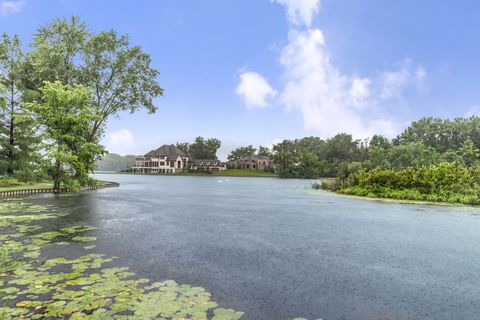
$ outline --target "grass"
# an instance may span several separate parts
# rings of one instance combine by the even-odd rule
[[[177,174],[179,176],[219,176],[240,177],[270,177],[277,178],[278,174],[267,171],[259,170],[252,170],[232,169],[228,169],[220,172],[216,172],[208,173],[204,172],[194,173],[188,172]],[[167,174],[147,174],[143,173],[123,172],[118,171],[116,172],[109,172],[104,174],[120,174],[141,175],[169,175]]]
[[[29,183],[16,182],[12,184],[0,184],[0,192],[7,191],[23,190],[40,189],[51,189],[53,186],[53,182],[49,182]],[[109,183],[104,181],[96,180],[96,185],[101,186],[108,185]]]
[[[278,174],[267,171],[261,170],[250,170],[232,169],[228,169],[220,172],[210,174],[212,175],[219,176],[225,176],[244,177],[278,177]]]
[[[0,186],[0,192],[5,191],[25,190],[26,189],[38,189],[51,188],[53,184],[52,182],[43,182],[41,183],[35,183],[31,184],[27,183],[11,185],[8,185]]]

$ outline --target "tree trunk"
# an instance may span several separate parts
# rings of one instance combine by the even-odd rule
[[[14,111],[14,103],[15,102],[11,101],[10,119],[9,128],[9,146],[7,154],[9,164],[7,168],[7,175],[13,175],[14,171],[14,166],[15,162],[14,155],[15,140],[14,135],[15,126]]]
[[[59,190],[60,188],[60,162],[57,158],[55,165],[55,171],[53,176],[54,180],[53,190]]]

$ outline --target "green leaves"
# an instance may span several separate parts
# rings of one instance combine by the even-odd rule
[[[7,201],[0,204],[0,217],[5,222],[0,227],[2,245],[0,251],[0,306],[0,319],[16,319],[20,317],[32,319],[53,318],[88,319],[208,319],[211,313],[216,320],[228,320],[241,319],[242,313],[229,309],[218,308],[217,303],[211,300],[211,295],[202,288],[177,283],[171,280],[152,283],[147,279],[139,279],[125,267],[105,267],[113,262],[113,258],[97,253],[92,253],[74,258],[57,257],[45,258],[42,253],[42,249],[60,244],[57,240],[71,237],[74,242],[94,241],[95,237],[81,236],[77,234],[95,230],[88,226],[71,226],[49,231],[39,232],[37,221],[57,219],[61,215],[41,206],[34,206],[16,201]],[[33,214],[37,210],[42,213]],[[33,230],[37,234],[30,234]]]
[[[54,181],[54,188],[59,188],[61,181],[70,180],[74,177],[81,180],[87,179],[90,165],[86,159],[93,159],[99,154],[105,153],[103,148],[90,142],[86,138],[91,127],[91,123],[98,117],[89,107],[92,101],[90,91],[82,85],[65,85],[60,82],[55,82],[45,82],[40,91],[42,95],[42,101],[28,104],[29,108],[36,114],[37,120],[45,131],[47,140],[52,142],[46,145],[47,152],[46,154],[50,161],[52,168],[52,177]]]

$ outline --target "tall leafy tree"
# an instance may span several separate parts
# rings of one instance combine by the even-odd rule
[[[37,90],[43,86],[44,81],[59,81],[64,84],[72,84],[79,83],[84,63],[82,56],[90,34],[85,23],[78,17],[73,16],[69,19],[56,19],[50,23],[40,27],[33,37],[32,49],[29,62],[32,70],[30,85]]]
[[[149,113],[154,113],[157,109],[152,101],[163,94],[163,90],[156,81],[159,72],[151,66],[151,57],[137,46],[130,46],[128,36],[119,36],[114,30],[93,35],[86,41],[83,53],[83,66],[81,83],[93,89],[93,95],[92,108],[97,116],[91,127],[88,137],[89,141],[99,141],[107,120],[111,117],[117,116],[119,112],[124,111],[134,112],[142,108],[146,109]]]
[[[256,147],[255,149],[252,145],[248,145],[250,146],[236,148],[236,149],[231,151],[227,158],[231,161],[236,160],[242,157],[247,156],[251,156],[255,155],[256,151]]]
[[[270,157],[272,156],[272,152],[268,146],[259,146],[258,153],[258,155]]]
[[[88,164],[85,159],[95,160],[104,152],[103,148],[97,144],[88,141],[86,137],[92,123],[97,116],[90,107],[91,101],[91,92],[82,85],[64,85],[59,80],[55,82],[46,82],[40,90],[42,100],[28,104],[29,108],[35,113],[37,121],[42,125],[46,139],[45,152],[50,164],[49,172],[54,182],[54,190],[59,188],[62,181],[65,185],[72,181],[74,175],[80,184],[84,184],[88,179]]]
[[[216,154],[221,145],[221,140],[214,138],[206,139],[200,136],[195,139],[194,143],[188,144],[190,143],[177,143],[177,146],[183,151],[187,153],[194,159],[217,159]]]
[[[118,116],[120,112],[127,111],[134,112],[143,108],[154,114],[156,108],[153,102],[155,98],[163,95],[163,90],[156,81],[159,72],[151,66],[151,58],[137,46],[130,46],[128,36],[120,36],[114,31],[95,33],[89,32],[86,24],[77,17],[73,16],[69,19],[58,19],[38,29],[35,35],[29,60],[32,67],[34,81],[30,83],[31,89],[40,90],[43,81],[59,81],[64,84],[80,84],[91,89],[92,98],[89,105],[94,116],[85,137],[90,143],[99,143],[104,133],[104,128],[109,118]],[[90,171],[94,169],[94,162],[88,163]]]
[[[22,52],[20,39],[16,36],[11,36],[3,34],[0,40],[0,148],[3,150],[0,156],[0,172],[4,170],[6,174],[11,175],[17,172],[22,172],[23,178],[32,178],[32,163],[39,159],[36,155],[39,139],[35,132],[36,128],[35,123],[30,114],[23,107],[22,69],[25,62],[25,54]]]

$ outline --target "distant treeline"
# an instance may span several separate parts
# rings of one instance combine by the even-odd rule
[[[131,167],[135,165],[135,159],[138,157],[134,155],[127,155],[123,156],[115,153],[106,154],[101,160],[96,161],[95,166],[95,171],[128,171]]]
[[[317,137],[308,137],[296,140],[285,140],[273,147],[273,155],[278,172],[283,177],[309,178],[326,177],[338,177],[342,179],[355,172],[377,168],[399,170],[409,167],[418,167],[427,166],[444,162],[455,163],[469,167],[478,165],[480,157],[480,117],[471,117],[469,118],[458,118],[453,120],[433,118],[424,118],[411,124],[406,130],[392,140],[380,135],[375,135],[369,139],[361,140],[354,140],[351,134],[341,133],[329,139],[324,140]]]

